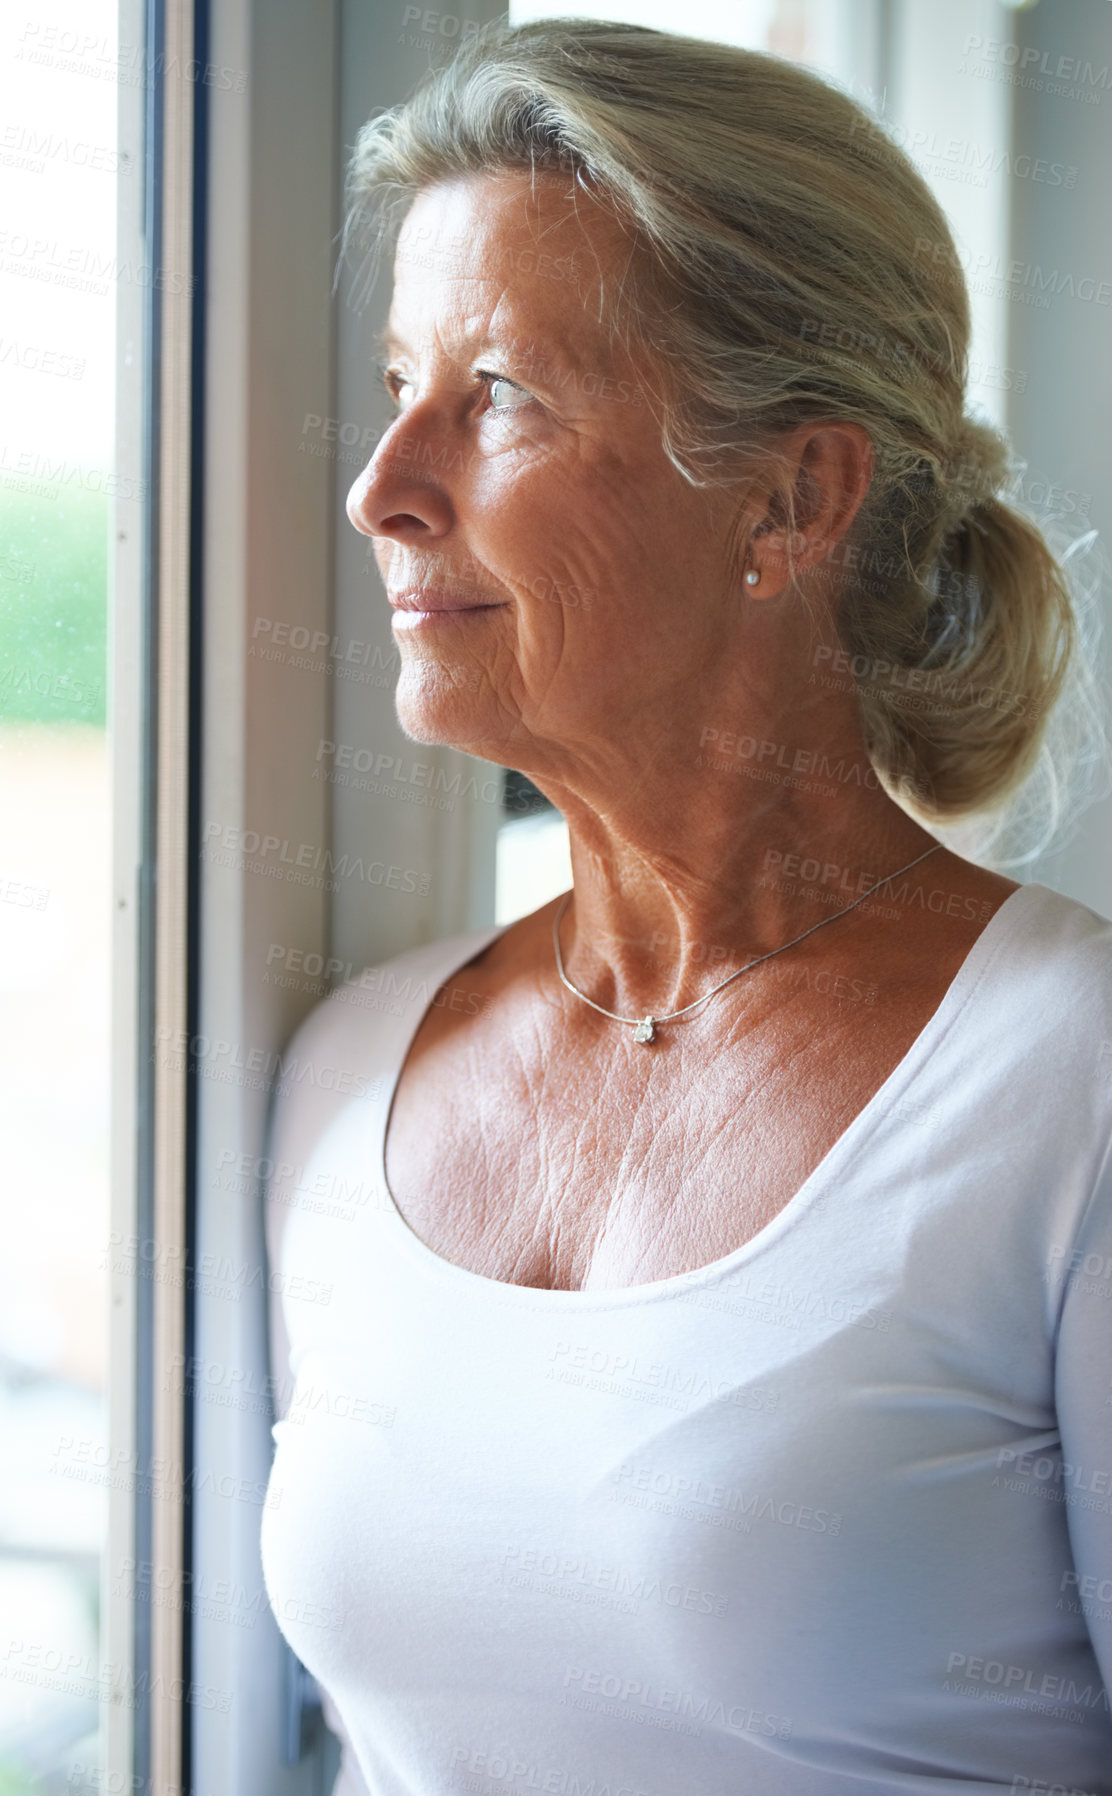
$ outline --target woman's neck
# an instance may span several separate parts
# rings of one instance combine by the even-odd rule
[[[687,768],[681,755],[659,755],[635,769],[543,785],[568,822],[575,897],[561,924],[560,940],[569,975],[599,1003],[622,1014],[662,1013],[682,1007],[755,957],[779,948],[825,917],[830,917],[934,845],[935,839],[884,792],[859,741],[823,751],[800,742],[779,744],[776,737],[718,731],[713,739],[702,725],[696,754],[702,765]]]

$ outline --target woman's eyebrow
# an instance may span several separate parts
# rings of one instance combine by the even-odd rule
[[[581,357],[575,355],[570,342],[562,332],[552,333],[546,330],[544,339],[519,335],[496,335],[488,332],[462,336],[458,341],[448,340],[447,347],[462,361],[488,354],[503,353],[519,359],[534,360],[542,366],[555,362],[577,369],[581,364]],[[377,352],[385,356],[408,353],[411,346],[397,328],[388,323],[376,335],[374,341]]]

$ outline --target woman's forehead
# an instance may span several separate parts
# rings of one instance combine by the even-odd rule
[[[490,172],[470,172],[444,177],[416,192],[402,226],[399,241],[426,229],[433,218],[442,232],[451,236],[453,224],[460,235],[491,231],[512,235],[522,232],[532,237],[553,232],[573,231],[581,242],[584,230],[603,229],[612,219],[570,175],[552,170],[506,169]]]
[[[395,294],[409,304],[430,298],[438,282],[472,288],[472,300],[502,295],[563,320],[572,335],[598,314],[601,287],[628,262],[629,244],[613,216],[582,196],[569,176],[508,171],[495,175],[468,175],[437,183],[416,195],[399,233],[395,258]]]

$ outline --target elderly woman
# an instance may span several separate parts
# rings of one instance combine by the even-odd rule
[[[996,496],[1008,472],[1001,439],[963,413],[968,306],[948,227],[916,173],[845,95],[775,59],[647,30],[571,20],[488,34],[360,137],[356,193],[402,201],[384,374],[397,413],[348,499],[351,522],[374,541],[401,657],[396,709],[407,734],[525,771],[568,820],[573,890],[519,922],[410,950],[319,1004],[290,1044],[299,1072],[275,1107],[267,1230],[277,1280],[273,1351],[284,1391],[262,1548],[271,1601],[345,1745],[340,1789],[375,1796],[542,1791],[576,1796],[772,1796],[1112,1787],[1112,1180],[1108,1174],[1111,924],[1041,885],[1020,886],[946,849],[928,827],[991,808],[1028,774],[1068,666],[1073,630],[1065,581],[1040,534]]]

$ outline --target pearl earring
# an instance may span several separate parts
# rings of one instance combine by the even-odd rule
[[[745,583],[751,587],[755,587],[759,584],[761,577],[760,571],[754,568],[747,571],[745,575]]]

